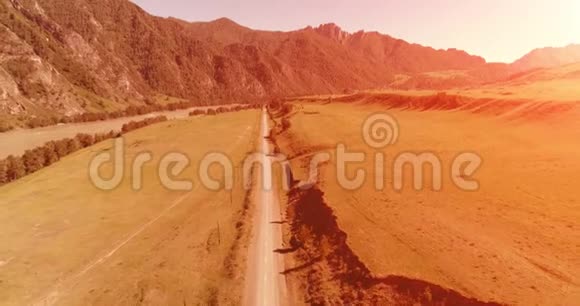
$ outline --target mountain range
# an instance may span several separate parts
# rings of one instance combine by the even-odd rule
[[[0,117],[39,116],[50,114],[71,115],[86,112],[112,111],[147,103],[161,103],[173,99],[185,100],[200,104],[253,102],[267,97],[349,92],[354,90],[375,88],[436,89],[479,85],[506,80],[512,75],[532,69],[555,66],[580,61],[580,46],[535,50],[512,64],[488,63],[482,58],[457,49],[437,50],[375,32],[347,33],[334,23],[287,32],[261,31],[249,29],[225,18],[209,22],[188,22],[172,18],[154,17],[127,0],[0,0]]]

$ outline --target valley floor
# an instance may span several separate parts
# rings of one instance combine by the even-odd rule
[[[159,305],[238,304],[242,297],[245,254],[239,255],[247,241],[243,231],[248,206],[246,192],[237,180],[233,190],[216,192],[206,189],[200,182],[198,174],[199,161],[209,152],[222,152],[228,155],[236,167],[254,148],[259,135],[259,111],[244,111],[212,117],[208,116],[161,123],[124,135],[126,171],[121,186],[111,191],[102,191],[93,186],[88,178],[89,160],[99,152],[111,150],[112,139],[80,151],[43,170],[0,188],[0,299],[2,305],[36,304],[41,305]],[[182,152],[190,158],[192,164],[177,178],[193,181],[192,191],[170,191],[161,185],[158,172],[159,159],[171,152]],[[137,153],[150,152],[154,159],[145,165],[142,191],[133,191],[131,187],[131,164]],[[224,172],[216,170],[212,175],[218,180]],[[107,174],[111,169],[107,166],[102,171]]]
[[[572,305],[580,299],[580,193],[577,187],[580,160],[578,112],[572,110],[548,116],[514,118],[457,110],[419,110],[390,108],[378,101],[329,102],[325,99],[321,102],[299,100],[272,112],[272,122],[255,110],[162,122],[124,135],[125,170],[121,186],[110,191],[98,190],[88,178],[90,160],[99,153],[112,150],[113,139],[77,152],[46,168],[0,188],[0,299],[3,305],[35,304],[40,305],[224,305],[255,304],[260,297],[263,303],[334,305]],[[256,186],[248,192],[243,187],[242,160],[255,151],[271,153],[261,161],[288,155],[293,181],[287,192],[281,166],[263,175],[262,180],[274,179],[275,190],[268,194]],[[200,184],[199,163],[211,151],[227,154],[235,167],[233,191],[212,191]],[[393,173],[395,157],[403,153],[432,153],[441,160],[442,190],[433,190],[432,168],[424,167],[423,189],[413,190],[413,173],[407,166],[399,177]],[[172,192],[161,185],[158,168],[161,158],[172,151],[186,154],[192,163],[178,178],[192,180],[193,190]],[[399,137],[395,143],[379,150],[364,143],[363,124],[371,115],[389,113],[398,123]],[[466,191],[453,184],[452,160],[462,152],[477,153],[484,162],[473,176],[479,183],[477,191]],[[363,154],[364,161],[350,163],[344,167],[348,178],[353,179],[359,169],[367,175],[361,187],[348,190],[338,179],[337,145]],[[133,191],[132,161],[142,152],[149,152],[154,158],[143,167],[143,190]],[[319,181],[309,189],[301,189],[298,181],[307,179],[312,156],[328,152],[330,159],[319,164]],[[377,176],[375,156],[384,152],[383,177]],[[214,167],[209,172],[213,178],[225,182],[222,170]],[[395,190],[394,183],[400,177],[404,183],[402,191]],[[112,174],[112,167],[104,166],[102,174]],[[375,187],[378,181],[385,183],[382,189]]]
[[[295,188],[288,194],[286,211],[289,225],[285,240],[295,246],[288,258],[296,268],[289,276],[289,283],[301,289],[308,303],[361,303],[478,305],[488,302],[513,305],[572,305],[580,299],[580,192],[577,187],[580,159],[578,113],[565,113],[547,120],[510,120],[460,111],[417,111],[390,109],[380,103],[331,103],[295,102],[275,138],[281,152],[289,156],[296,180],[307,179],[310,158],[319,152],[331,153],[331,160],[321,165],[319,183],[310,191]],[[402,152],[432,152],[441,159],[443,174],[442,191],[432,191],[429,168],[425,171],[424,190],[414,191],[411,169],[404,169],[404,190],[394,191],[393,161]],[[365,119],[378,112],[386,112],[398,120],[400,135],[397,143],[384,149],[373,149],[364,143],[362,129]],[[452,183],[450,165],[455,156],[465,151],[477,153],[484,162],[474,177],[481,184],[478,191],[462,191]],[[367,177],[362,187],[351,191],[344,189],[337,181],[336,145],[345,144],[348,152],[363,152],[367,161],[350,163],[346,169],[349,178],[354,178],[357,169],[365,170]],[[376,190],[374,157],[377,152],[385,152],[385,190]]]

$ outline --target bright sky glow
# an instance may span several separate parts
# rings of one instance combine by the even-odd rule
[[[323,23],[333,22],[350,32],[361,30],[376,31],[412,42],[439,48],[456,48],[465,50],[471,54],[483,56],[489,61],[511,62],[536,48],[549,46],[560,47],[573,43],[580,43],[580,0],[384,0],[297,0],[284,2],[272,0],[192,0],[132,0],[151,14],[165,17],[170,16],[190,21],[208,21],[223,17],[227,17],[247,27],[266,30],[293,30]]]

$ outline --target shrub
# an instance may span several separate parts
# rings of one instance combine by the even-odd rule
[[[81,147],[84,148],[88,147],[94,144],[95,142],[94,136],[93,135],[83,134],[82,133],[76,135],[75,138]]]
[[[30,119],[29,119],[27,123],[26,122],[27,127],[31,128],[35,128],[44,127],[50,125],[50,121],[46,118],[35,117]]]
[[[107,137],[112,139],[121,137],[123,133],[119,132],[110,131],[107,136]]]
[[[42,169],[42,168],[44,164],[44,155],[40,156],[38,150],[27,150],[22,157],[22,161],[24,165],[26,172],[24,173],[29,174],[30,174]]]
[[[282,131],[284,131],[288,129],[289,127],[290,129],[291,124],[289,119],[285,118],[283,118],[281,122],[282,127]]]
[[[0,160],[0,185],[5,184],[9,182],[8,179],[7,166],[7,162],[4,160]]]
[[[43,147],[44,159],[44,167],[49,166],[58,161],[59,157],[56,151],[56,143],[53,141],[51,141],[46,143]]]
[[[125,133],[126,133],[134,129],[137,123],[134,121],[130,121],[122,126],[122,132]]]
[[[197,116],[202,115],[206,113],[204,110],[197,109],[189,113],[190,116]]]
[[[208,114],[206,115],[215,115],[217,114],[216,110],[212,109],[208,109],[206,113]]]
[[[76,139],[67,139],[66,142],[67,150],[68,154],[74,153],[80,149],[80,145]]]
[[[101,134],[96,134],[94,137],[95,144],[103,141],[109,138],[107,134],[99,133]]]
[[[292,110],[292,105],[288,103],[284,103],[286,104],[283,104],[281,112],[285,115],[290,113]]]
[[[55,141],[55,152],[59,158],[59,159],[64,157],[68,155],[69,153],[68,149],[67,142],[68,139],[60,139],[62,140]]]
[[[21,158],[19,157],[15,157],[11,155],[6,160],[7,166],[6,164],[7,170],[7,177],[8,181],[13,181],[18,179],[26,175],[26,170]]]
[[[12,130],[14,127],[6,122],[2,121],[0,121],[0,133],[6,132]]]
[[[270,101],[269,106],[272,109],[279,109],[282,105],[284,102],[284,100],[283,99],[279,97],[275,97]]]
[[[165,121],[168,119],[164,116],[157,116],[159,117],[147,118],[146,119],[139,121],[132,121],[122,126],[122,133],[126,133],[146,126]]]
[[[119,135],[120,134],[113,131],[109,131],[111,132],[97,134],[94,136],[95,142],[96,143],[98,143],[108,139],[117,138]]]
[[[145,97],[144,99],[144,103],[147,105],[154,105],[155,103],[155,101],[150,97]]]

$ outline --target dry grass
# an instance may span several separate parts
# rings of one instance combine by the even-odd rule
[[[353,105],[338,103],[327,105],[305,103],[296,107],[302,110],[291,119],[291,128],[276,139],[283,153],[293,156],[292,166],[298,179],[304,179],[308,158],[314,152],[331,150],[339,142],[347,145],[349,151],[366,152],[367,162],[346,167],[351,178],[357,168],[366,169],[368,177],[373,177],[373,150],[363,143],[361,135],[361,126],[365,118],[374,112],[388,111],[399,120],[401,133],[399,143],[385,150],[387,161],[385,191],[375,191],[373,180],[368,180],[363,188],[349,192],[339,186],[336,179],[335,155],[331,162],[322,166],[320,189],[324,194],[324,199],[336,216],[339,228],[346,233],[348,246],[370,271],[374,277],[387,278],[398,276],[456,290],[464,295],[482,300],[517,305],[572,304],[580,298],[580,262],[577,255],[580,251],[580,194],[576,185],[580,171],[580,150],[577,145],[580,134],[577,113],[565,113],[553,121],[511,121],[462,112],[386,110],[382,105]],[[431,191],[428,178],[425,191],[413,191],[411,173],[405,173],[406,187],[401,193],[393,190],[392,161],[397,154],[405,151],[419,152],[432,151],[442,158],[444,171],[443,192]],[[478,192],[464,192],[453,185],[448,169],[454,157],[461,151],[475,151],[483,157],[484,164],[476,176],[482,186]],[[331,264],[330,272],[342,269]],[[309,284],[316,284],[317,280],[309,278]],[[330,297],[333,293],[332,288],[327,288]]]
[[[259,111],[245,111],[218,116],[163,123],[125,135],[126,163],[130,162],[138,152],[150,151],[155,159],[144,167],[144,189],[139,192],[131,191],[128,172],[121,186],[110,192],[101,191],[92,186],[87,176],[87,166],[92,156],[111,147],[110,141],[79,151],[55,164],[19,181],[1,187],[0,216],[1,231],[0,236],[0,254],[2,278],[0,297],[3,305],[29,304],[52,293],[59,305],[81,305],[143,304],[158,305],[207,304],[218,301],[222,304],[236,304],[240,299],[239,275],[224,267],[224,260],[231,261],[234,241],[239,238],[235,225],[244,206],[245,193],[238,182],[232,195],[228,192],[211,192],[200,185],[197,173],[198,163],[207,151],[220,151],[229,154],[234,162],[239,163],[251,149],[257,136]],[[193,180],[194,192],[174,192],[164,189],[159,182],[157,171],[158,162],[163,155],[174,150],[189,155],[192,163],[180,177]],[[170,210],[164,210],[176,203],[180,203]]]

